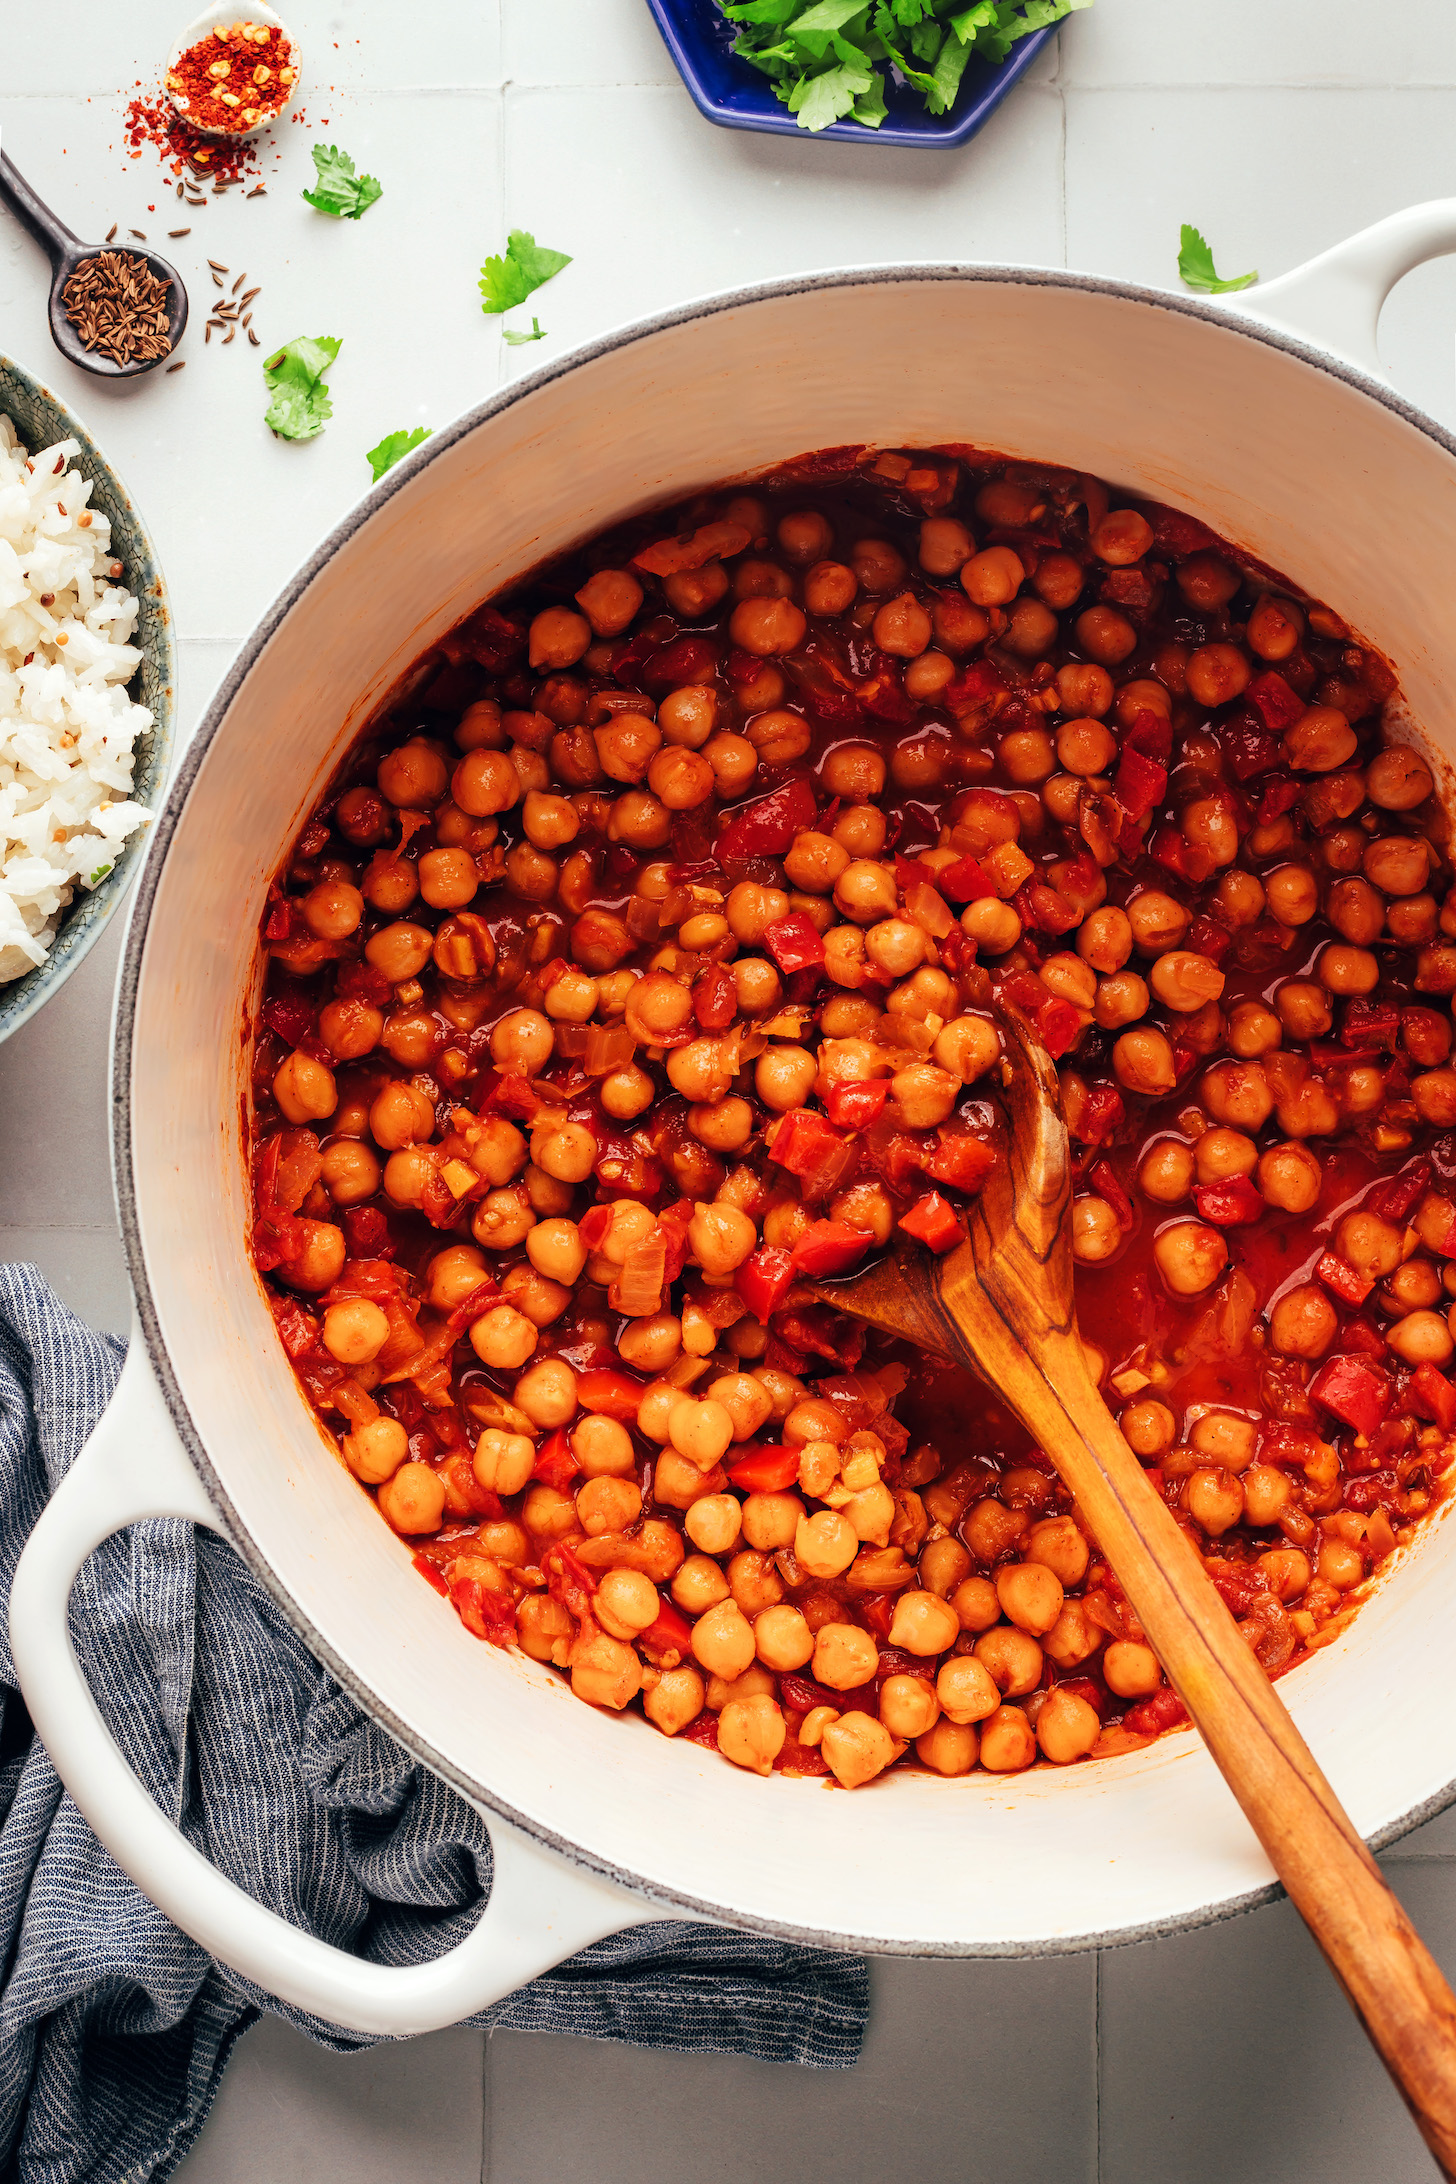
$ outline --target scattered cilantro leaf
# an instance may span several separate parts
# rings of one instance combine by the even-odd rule
[[[95,888],[113,869],[113,863],[104,863],[93,870],[89,877],[88,885]]]
[[[739,29],[732,52],[770,78],[775,94],[807,131],[816,132],[847,118],[874,129],[886,120],[886,86],[892,79],[922,96],[929,112],[938,116],[952,110],[969,62],[1003,63],[1019,40],[1091,4],[1090,0],[957,0],[717,0],[722,14]]]
[[[1242,290],[1256,282],[1259,274],[1252,272],[1229,279],[1220,278],[1215,267],[1210,245],[1195,227],[1185,223],[1181,228],[1178,270],[1184,285],[1196,291],[1209,294],[1220,294]]]
[[[421,444],[430,436],[429,428],[418,426],[410,430],[401,429],[384,437],[379,444],[366,453],[372,472],[372,482],[378,482],[382,476],[408,453]]]
[[[319,211],[335,217],[345,217],[356,220],[382,195],[382,186],[375,177],[357,174],[353,157],[336,147],[313,145],[312,156],[316,170],[316,188],[301,193],[305,201]]]
[[[538,245],[529,231],[513,230],[509,236],[505,256],[489,256],[482,265],[479,286],[483,298],[482,309],[488,315],[498,315],[524,302],[529,295],[572,262],[569,255]]]
[[[332,413],[332,403],[323,376],[341,349],[340,339],[325,337],[299,337],[273,353],[264,363],[264,377],[271,397],[264,420],[277,437],[306,440],[318,434]]]
[[[520,345],[532,343],[546,338],[546,331],[540,327],[538,318],[533,316],[531,332],[526,332],[509,328],[502,328],[503,339],[510,345]]]

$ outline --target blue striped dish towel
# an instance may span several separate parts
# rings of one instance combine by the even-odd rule
[[[137,1773],[194,1844],[257,1899],[316,1935],[382,1963],[415,1964],[451,1946],[467,1932],[490,1885],[490,1841],[478,1814],[374,1725],[312,1658],[235,1552],[217,1536],[171,1520],[142,1522],[106,1544],[85,1566],[72,1601],[72,1635],[103,1715]],[[0,2174],[21,2184],[136,2184],[169,2176],[201,2129],[234,2041],[266,2010],[337,2050],[370,2044],[291,2009],[225,1970],[170,1923],[114,1864],[64,1790],[25,1713],[5,1636],[0,1638]],[[867,2015],[868,1977],[863,1961],[715,1928],[662,1921],[608,1937],[473,2022],[841,2069],[855,2063]],[[0,1265],[0,1571],[5,1599],[26,1536],[104,1407],[122,1367],[123,1345],[85,1329],[30,1266]]]

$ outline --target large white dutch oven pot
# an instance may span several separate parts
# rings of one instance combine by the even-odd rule
[[[1456,243],[1454,200],[1398,215],[1271,286],[1223,307],[1053,271],[931,265],[825,274],[705,300],[622,332],[520,382],[443,432],[370,495],[291,583],[242,653],[189,751],[140,880],[121,982],[115,1042],[115,1175],[138,1307],[138,1328],[114,1403],[38,1525],[13,1582],[11,1638],[25,1700],[67,1786],[107,1847],[167,1914],[223,1961],[290,2002],[367,2033],[414,2033],[462,2018],[603,1934],[668,1911],[870,1952],[977,1956],[1063,1951],[1208,1921],[1270,1895],[1270,1868],[1201,1744],[1185,1734],[1113,1763],[955,1782],[901,1773],[858,1795],[741,1773],[648,1727],[581,1706],[543,1667],[476,1642],[440,1602],[326,1444],[300,1396],[247,1258],[240,1021],[256,975],[254,936],[267,885],[301,820],[362,725],[419,654],[481,599],[531,565],[631,511],[826,445],[966,443],[1077,467],[1190,511],[1350,616],[1397,664],[1414,718],[1438,752],[1456,753],[1449,657],[1456,638],[1456,442],[1390,393],[1374,353],[1374,321],[1395,278]],[[81,1678],[67,1634],[67,1595],[86,1553],[128,1521],[161,1514],[210,1525],[232,1539],[311,1648],[388,1730],[487,1813],[498,1864],[490,1905],[469,1940],[422,1970],[371,1967],[331,1950],[254,1905],[183,1840],[124,1765]],[[1427,1527],[1346,1635],[1281,1686],[1297,1722],[1362,1833],[1386,1842],[1456,1797],[1456,1720],[1449,1702],[1456,1582],[1448,1524]]]

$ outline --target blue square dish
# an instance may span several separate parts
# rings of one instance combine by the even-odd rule
[[[811,135],[777,98],[768,79],[731,51],[737,28],[723,17],[714,0],[646,0],[672,58],[698,110],[711,122],[729,128],[789,135],[808,141],[832,140],[913,148],[940,148],[964,144],[974,136],[1029,67],[1058,26],[1051,25],[1020,40],[1005,63],[969,62],[952,110],[944,116],[929,115],[919,94],[887,73],[886,119],[877,130],[846,119]]]

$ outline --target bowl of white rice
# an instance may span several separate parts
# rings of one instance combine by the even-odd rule
[[[12,360],[0,353],[0,1041],[20,1027],[59,987],[117,909],[144,852],[150,817],[165,788],[173,726],[176,668],[171,611],[153,543],[125,489],[77,418],[50,391]]]

